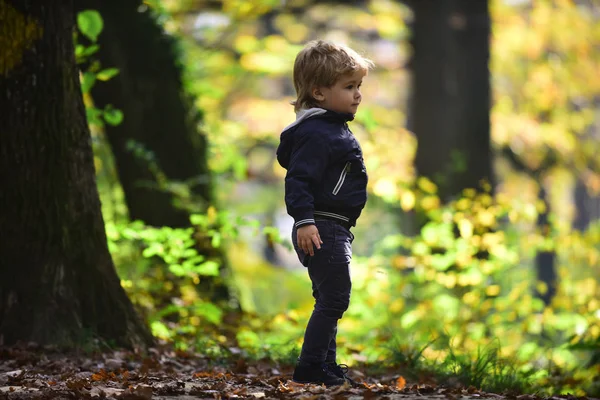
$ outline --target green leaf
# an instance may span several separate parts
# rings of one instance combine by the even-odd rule
[[[87,37],[94,42],[96,42],[98,36],[103,28],[103,20],[99,12],[95,10],[87,10],[80,12],[77,16],[77,23],[80,31]]]
[[[124,116],[121,110],[112,107],[112,105],[107,105],[104,110],[103,115],[104,120],[110,125],[115,126],[119,125],[123,120]]]
[[[423,242],[419,241],[419,242],[414,243],[411,250],[413,255],[422,256],[430,254],[431,250],[429,246]]]
[[[86,47],[83,49],[82,56],[87,57],[94,54],[99,50],[99,46],[97,44],[93,44],[93,45]]]
[[[421,230],[421,234],[425,242],[432,244],[438,242],[438,227],[436,223],[432,222],[428,222]]]
[[[218,276],[219,274],[219,263],[218,263],[214,261],[207,261],[195,267],[195,272],[196,272],[201,275],[208,276]]]
[[[211,244],[213,248],[219,248],[221,244],[221,239],[222,239],[221,235],[217,232],[215,233],[214,233],[211,240]]]
[[[94,54],[95,53],[99,50],[99,46],[96,44],[91,45],[86,47],[86,46],[79,44],[77,44],[75,49],[75,53],[76,57],[78,63],[81,63],[86,60],[87,57]]]
[[[202,227],[207,225],[208,221],[208,217],[206,215],[200,214],[192,214],[190,217],[190,222],[194,225],[202,226]]]
[[[197,314],[203,317],[208,321],[214,324],[218,324],[221,323],[223,312],[220,308],[213,304],[208,302],[203,302],[194,309]]]
[[[86,48],[86,47],[80,44],[77,44],[75,48],[75,55],[77,59],[78,59],[83,56],[84,52]]]
[[[459,300],[455,297],[448,294],[440,294],[433,299],[434,310],[439,310],[441,315],[442,315],[446,318],[450,318],[451,319],[456,318],[459,308],[460,304]]]
[[[156,243],[143,250],[142,254],[145,258],[149,258],[162,253],[163,249],[162,245]]]
[[[81,82],[81,89],[83,93],[87,93],[90,91],[94,84],[96,80],[96,75],[90,72],[85,72],[82,77]]]
[[[187,273],[186,269],[181,265],[179,264],[173,264],[169,265],[169,271],[175,275],[178,276],[185,276]]]
[[[116,68],[109,68],[101,71],[97,73],[97,79],[101,80],[102,81],[106,81],[117,75],[120,71]]]
[[[194,257],[198,255],[198,253],[196,249],[192,248],[187,248],[189,249],[184,250],[182,254],[182,257],[189,259]]]
[[[160,338],[165,339],[171,338],[171,334],[169,330],[165,324],[159,321],[153,321],[151,324],[151,330],[153,335]]]
[[[455,263],[456,259],[456,254],[450,251],[443,254],[434,254],[430,256],[430,265],[437,270],[442,271],[446,270]]]

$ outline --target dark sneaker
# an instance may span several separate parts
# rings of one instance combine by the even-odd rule
[[[348,373],[349,369],[346,364],[338,364],[334,363],[326,363],[326,367],[336,376],[343,379],[348,382],[352,386],[359,386],[358,382],[349,377]]]
[[[345,379],[337,376],[331,371],[329,367],[324,364],[304,364],[300,362],[296,366],[294,371],[292,380],[297,383],[306,383],[323,384],[328,387],[331,386],[344,385]]]

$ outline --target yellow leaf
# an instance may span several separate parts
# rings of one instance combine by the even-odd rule
[[[456,209],[459,210],[466,210],[471,207],[471,205],[472,203],[470,199],[466,198],[462,198],[456,202]]]
[[[258,41],[255,36],[249,35],[241,35],[235,38],[234,45],[235,49],[242,53],[248,53],[254,51],[258,48]]]
[[[470,220],[465,219],[461,219],[463,220],[458,221],[458,226],[460,233],[461,237],[465,238],[466,239],[470,238],[473,234],[473,225]]]
[[[473,198],[475,197],[477,193],[475,189],[471,188],[468,188],[463,190],[463,195],[467,198]]]
[[[401,207],[404,211],[408,211],[414,208],[416,201],[415,194],[411,191],[405,191],[401,196]]]
[[[477,221],[483,226],[487,227],[491,227],[495,224],[496,220],[495,215],[488,209],[480,211],[477,215]]]
[[[207,216],[209,223],[213,224],[216,220],[217,214],[216,208],[214,206],[210,206],[207,210]]]
[[[275,53],[280,53],[284,52],[288,48],[288,44],[286,40],[282,36],[276,35],[270,35],[264,39],[265,48],[269,51]]]
[[[425,196],[421,201],[421,207],[425,210],[427,211],[439,208],[440,204],[440,199],[436,196]]]
[[[491,285],[486,288],[486,294],[489,296],[495,296],[499,295],[500,291],[500,286],[498,285]]]
[[[397,196],[397,187],[391,179],[385,177],[381,177],[383,178],[378,179],[374,186],[373,190],[376,195],[387,199],[391,199]]]
[[[420,189],[427,193],[431,194],[435,194],[437,191],[437,185],[427,178],[425,177],[419,177],[417,181],[417,184]]]
[[[390,304],[389,309],[392,312],[397,312],[401,311],[404,307],[404,300],[400,298],[395,300]]]

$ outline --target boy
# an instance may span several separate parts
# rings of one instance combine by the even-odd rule
[[[277,152],[278,161],[287,171],[285,182],[285,200],[288,213],[294,218],[295,222],[292,232],[292,242],[300,260],[307,269],[311,280],[315,306],[305,331],[303,346],[292,379],[300,383],[316,383],[328,386],[341,385],[346,381],[355,384],[347,375],[347,366],[336,364],[336,337],[338,321],[348,308],[351,289],[350,271],[351,247],[354,235],[350,232],[366,203],[367,175],[359,143],[348,128],[347,121],[352,121],[362,98],[360,89],[363,78],[374,65],[371,61],[362,57],[348,47],[324,41],[311,41],[296,57],[293,74],[297,98],[293,103],[297,116],[296,121],[283,130]]]

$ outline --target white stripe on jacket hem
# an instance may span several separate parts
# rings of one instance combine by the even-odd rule
[[[335,218],[342,220],[346,222],[349,222],[349,218],[342,215],[329,212],[319,211],[314,211],[314,215],[318,215],[327,216]]]

